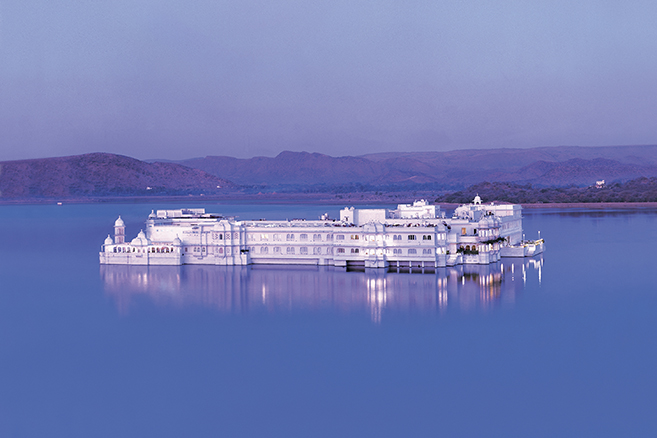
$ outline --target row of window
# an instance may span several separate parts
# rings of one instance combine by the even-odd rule
[[[252,241],[269,241],[271,236],[273,241],[282,241],[282,235],[278,234],[260,234],[259,236],[256,234],[248,235],[248,239]],[[322,234],[315,234],[311,235],[307,234],[299,234],[299,241],[308,241],[311,237],[313,241],[322,241]],[[296,237],[295,233],[289,233],[285,235],[285,241],[295,241]],[[406,239],[410,241],[419,240],[419,236],[415,235],[406,235]],[[345,234],[336,234],[334,239],[341,241],[346,239]],[[422,241],[432,241],[432,235],[422,235]],[[361,236],[357,234],[349,235],[350,240],[360,240]],[[395,241],[403,240],[403,235],[393,235],[392,238]],[[333,240],[333,235],[327,234],[324,241],[329,241]],[[437,236],[442,239],[446,238],[443,233]],[[390,239],[390,235],[384,235],[384,239]],[[370,240],[374,240],[374,236],[370,236]]]
[[[147,248],[125,247],[114,247],[113,250],[114,253],[173,253],[175,249],[167,247],[151,247]]]
[[[281,247],[268,247],[264,246],[259,248],[259,254],[270,254],[270,250],[272,254],[282,254],[282,250]],[[328,247],[324,249],[321,247],[312,247],[312,255],[320,255],[325,254],[329,255],[333,253],[332,248]],[[405,250],[406,255],[417,255],[419,250],[413,249],[404,250],[396,248],[392,250],[392,254],[397,255],[403,255]],[[336,250],[338,254],[344,254],[348,253],[353,254],[360,254],[361,250],[358,248],[348,248],[340,247]],[[299,254],[304,255],[309,255],[309,247],[299,247]],[[285,247],[285,253],[291,255],[296,253],[296,247]],[[422,250],[422,255],[429,255],[433,254],[433,249],[427,248]],[[254,253],[256,253],[256,247],[251,247],[250,250]],[[387,254],[389,250],[385,250]]]
[[[432,236],[430,235],[422,235],[422,240],[426,241],[430,241],[432,240]],[[418,240],[416,235],[407,235],[407,240]],[[402,240],[404,236],[400,235],[393,235],[393,240]]]
[[[323,254],[323,247],[312,247],[312,255],[319,255]],[[309,247],[300,247],[299,250],[299,254],[304,255],[309,255]],[[271,254],[282,254],[282,250],[281,247],[271,247]],[[270,254],[270,247],[260,247],[259,252],[261,254]],[[286,247],[285,251],[287,255],[288,254],[295,254],[296,252],[295,247]],[[324,254],[332,254],[332,248],[329,247],[324,249]],[[256,247],[251,247],[251,251],[255,253],[256,251]]]
[[[239,232],[229,233],[231,232],[224,233],[212,232],[212,239],[215,240],[227,240],[231,239],[231,235],[233,239],[239,239]]]

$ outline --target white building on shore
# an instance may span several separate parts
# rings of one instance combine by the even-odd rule
[[[473,203],[457,207],[450,219],[438,207],[423,200],[408,204],[399,204],[396,210],[343,208],[340,212],[340,219],[268,221],[264,220],[238,221],[233,218],[207,213],[202,209],[159,210],[150,214],[146,223],[146,231],[142,231],[130,242],[125,241],[125,225],[120,216],[115,222],[113,239],[109,234],[101,248],[100,264],[157,265],[206,264],[211,265],[296,264],[374,268],[422,268],[430,269],[461,264],[486,264],[495,262],[504,256],[521,257],[543,252],[543,241],[523,242],[521,206],[505,204],[483,204],[477,195]]]

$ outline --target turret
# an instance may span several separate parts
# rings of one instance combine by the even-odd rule
[[[110,252],[111,250],[110,246],[114,243],[112,239],[109,234],[108,235],[104,242],[103,249],[104,252]]]
[[[125,243],[125,225],[123,221],[119,215],[119,218],[115,221],[114,228],[114,240],[116,244],[120,244]]]

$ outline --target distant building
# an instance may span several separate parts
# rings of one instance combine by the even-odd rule
[[[595,186],[597,188],[601,188],[605,187],[605,180],[598,180],[600,181],[596,181]]]
[[[397,267],[402,268],[432,268],[465,264],[486,264],[496,262],[503,256],[520,257],[533,255],[543,252],[543,241],[523,242],[521,206],[506,204],[482,204],[478,195],[472,203],[459,206],[450,219],[439,208],[423,200],[408,204],[399,204],[395,210],[343,208],[340,212],[340,220],[330,220],[326,214],[319,220],[268,221],[264,220],[241,221],[215,214],[207,214],[204,209],[159,210],[150,214],[146,223],[146,232],[142,231],[129,243],[125,241],[125,226],[120,217],[115,224],[114,240],[108,235],[99,254],[101,264],[168,265],[195,264],[228,265],[267,264],[299,264],[375,268]]]

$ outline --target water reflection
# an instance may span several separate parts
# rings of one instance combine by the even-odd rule
[[[409,273],[369,270],[362,272],[348,272],[343,269],[326,267],[250,266],[243,267],[193,266],[170,267],[101,265],[101,275],[106,293],[114,299],[121,315],[128,315],[138,296],[145,296],[160,306],[179,307],[199,305],[225,312],[242,313],[261,311],[274,313],[327,310],[341,313],[366,312],[375,323],[380,321],[386,312],[415,312],[439,314],[454,308],[462,311],[485,310],[504,304],[512,305],[529,280],[539,285],[542,280],[543,257],[539,256],[531,259],[507,259],[492,265],[471,265],[437,269],[431,273]]]

